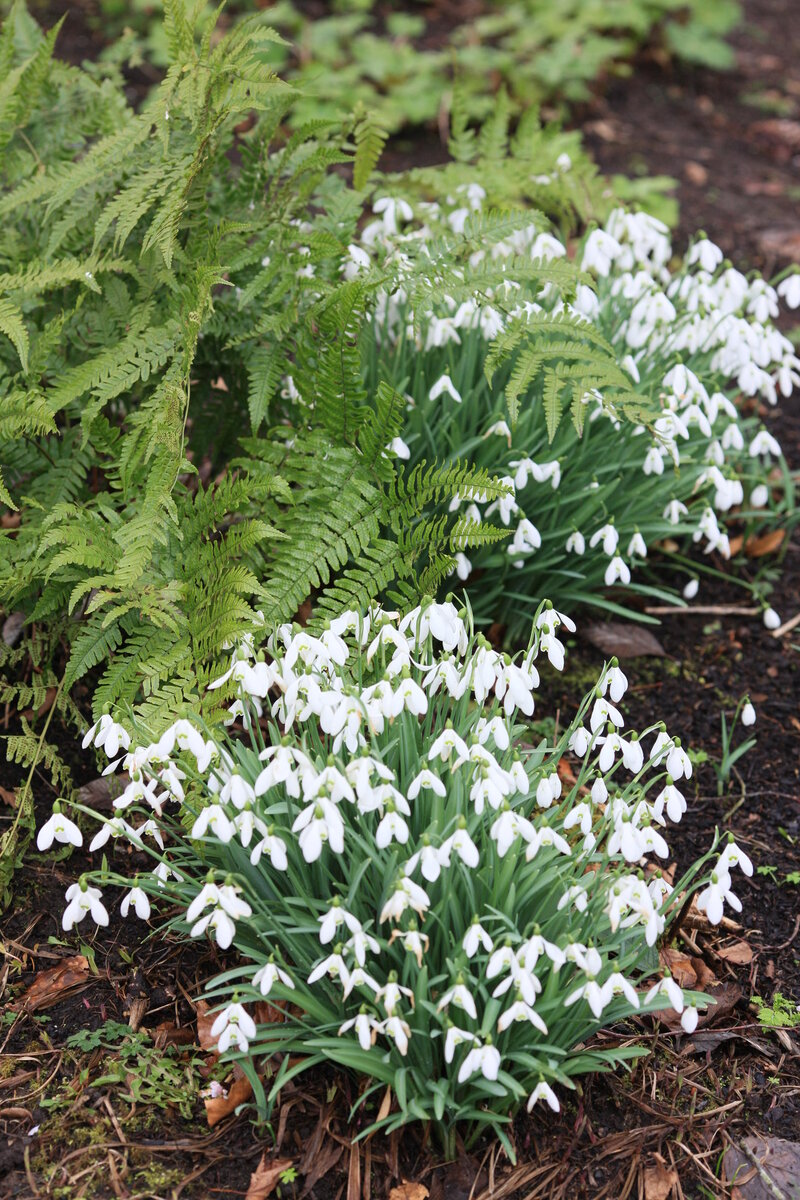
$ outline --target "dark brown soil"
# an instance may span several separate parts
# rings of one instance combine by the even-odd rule
[[[609,1200],[656,1196],[647,1182],[676,1167],[669,1196],[711,1200],[731,1194],[720,1178],[720,1158],[727,1145],[754,1131],[800,1141],[800,1031],[762,1029],[749,998],[800,997],[800,626],[777,640],[752,615],[665,617],[658,633],[669,657],[624,661],[631,683],[627,713],[636,727],[657,719],[709,757],[695,772],[696,796],[673,844],[682,860],[706,849],[716,827],[731,828],[756,865],[754,878],[738,889],[745,904],[738,931],[712,935],[697,929],[677,947],[701,959],[736,1001],[691,1040],[665,1034],[654,1043],[654,1054],[628,1076],[597,1077],[557,1116],[520,1117],[514,1130],[520,1164],[514,1169],[489,1145],[445,1169],[415,1131],[359,1151],[361,1194],[385,1195],[403,1180],[421,1182],[435,1200],[498,1197]],[[115,1054],[67,1047],[67,1037],[116,1019],[151,1031],[169,1024],[196,1033],[195,1000],[215,964],[210,950],[136,934],[132,925],[113,920],[108,930],[67,937],[59,929],[63,889],[80,870],[80,857],[58,864],[33,854],[16,879],[16,903],[3,920],[0,994],[8,1007],[38,975],[68,956],[92,951],[84,986],[32,1017],[6,1010],[0,1032],[0,1196],[31,1197],[243,1197],[264,1149],[308,1171],[333,1164],[307,1194],[318,1198],[353,1196],[356,1155],[347,1142],[351,1082],[326,1072],[285,1092],[270,1129],[233,1115],[211,1130],[197,1089],[210,1081],[209,1057],[186,1045],[171,1052],[188,1070],[197,1055],[191,1118],[129,1101],[126,1083],[94,1086]],[[800,255],[800,28],[793,0],[746,0],[746,25],[735,37],[740,69],[727,75],[681,69],[650,56],[625,81],[614,81],[580,121],[603,170],[673,174],[679,182],[680,242],[701,227],[739,262],[771,270]],[[718,797],[713,762],[720,759],[720,713],[731,713],[746,690],[758,709],[757,746],[739,761],[729,787]],[[588,642],[575,642],[569,676],[546,679],[542,711],[571,710],[603,658]],[[786,621],[800,611],[800,535],[785,543],[771,601]],[[74,4],[60,48],[73,60],[95,54],[103,38]],[[765,415],[792,465],[800,465],[800,417],[794,400]],[[694,604],[747,606],[740,588],[705,584]],[[418,141],[412,153],[427,160],[440,152],[435,135]],[[724,954],[743,941],[753,960],[736,966]],[[96,773],[87,757],[75,766],[87,783]],[[302,1174],[281,1196],[304,1194]],[[52,797],[40,785],[36,798],[46,812]],[[73,734],[55,731],[74,758]],[[623,1032],[652,1039],[653,1030],[638,1028]]]

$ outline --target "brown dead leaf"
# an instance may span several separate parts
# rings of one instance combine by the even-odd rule
[[[688,181],[698,186],[705,186],[708,181],[708,169],[701,164],[693,161],[687,161],[684,167],[684,172]]]
[[[247,1101],[252,1095],[252,1087],[245,1075],[233,1081],[226,1096],[207,1097],[204,1101],[208,1124],[211,1129],[236,1109],[241,1104]]]
[[[48,1008],[62,999],[67,994],[81,989],[89,984],[89,962],[85,955],[77,955],[62,959],[56,966],[39,972],[21,1000],[19,1007],[27,1013],[33,1013]]]
[[[557,773],[560,781],[568,787],[572,787],[577,781],[571,766],[567,759],[562,757],[557,764]]]
[[[729,539],[729,553],[731,558],[735,558],[739,553],[743,546],[744,540],[742,535],[737,536]]]
[[[211,1035],[211,1028],[216,1018],[216,1013],[211,1013],[207,1001],[199,1000],[195,1007],[197,1022],[197,1042],[202,1050],[217,1053],[217,1039]]]
[[[762,253],[769,257],[787,261],[796,261],[800,255],[800,228],[794,227],[774,227],[759,231],[757,235],[758,246]]]
[[[740,1147],[732,1144],[725,1153],[723,1161],[723,1170],[726,1182],[733,1185],[732,1194],[733,1200],[772,1200],[777,1194],[793,1200],[798,1194],[798,1181],[800,1177],[800,1144],[780,1138],[756,1135],[743,1138]]]
[[[666,656],[666,652],[660,642],[647,628],[633,623],[613,622],[594,622],[582,628],[582,635],[608,657],[631,658],[643,656]]]
[[[8,646],[13,647],[20,638],[25,622],[25,614],[21,611],[15,611],[8,616],[4,622],[2,628],[2,640]]]
[[[697,990],[706,991],[712,986],[717,984],[718,980],[713,971],[700,956],[692,955],[691,962],[697,978],[696,986]]]
[[[779,548],[785,537],[785,529],[779,528],[770,531],[758,537],[754,536],[748,537],[745,543],[745,552],[748,557],[755,558],[766,556]]]
[[[0,528],[9,529],[14,529],[19,527],[21,523],[21,515],[18,511],[14,513],[6,513],[0,516]]]
[[[13,809],[16,809],[17,805],[17,800],[16,791],[7,789],[4,787],[0,786],[0,799],[6,804]]]
[[[292,1165],[293,1159],[270,1159],[265,1151],[260,1161],[254,1172],[252,1173],[245,1200],[264,1200],[270,1196],[281,1177]]]
[[[670,947],[664,947],[660,953],[660,959],[663,965],[668,968],[680,987],[686,989],[694,989],[697,983],[697,975],[692,960],[688,955]]]
[[[678,1180],[678,1173],[673,1169],[658,1163],[646,1168],[643,1176],[644,1194],[645,1200],[668,1200]]]
[[[283,1001],[278,1001],[274,1004],[264,1000],[256,1002],[253,1008],[253,1018],[257,1024],[267,1024],[282,1023],[285,1019],[285,1010],[288,1006],[287,1002]]]
[[[389,1200],[425,1200],[429,1195],[429,1190],[424,1184],[413,1182],[404,1182],[399,1186],[391,1189],[389,1196]]]
[[[782,144],[792,149],[800,148],[800,122],[785,118],[772,118],[756,122],[751,127],[751,131],[768,139]]]
[[[739,965],[744,965],[753,961],[753,952],[751,947],[744,941],[739,940],[727,946],[716,949],[716,954],[726,961]]]
[[[171,1022],[164,1021],[150,1031],[156,1048],[161,1049],[171,1045],[189,1045],[195,1043],[195,1033],[188,1027],[180,1027]]]

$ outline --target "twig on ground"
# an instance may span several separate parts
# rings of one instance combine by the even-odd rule
[[[779,639],[780,638],[800,624],[800,612],[778,627],[772,634],[773,638]]]
[[[650,615],[696,615],[727,616],[731,615],[742,616],[751,616],[758,615],[762,610],[757,607],[746,607],[731,605],[715,605],[681,606],[670,605],[670,606],[646,606],[644,612]]]

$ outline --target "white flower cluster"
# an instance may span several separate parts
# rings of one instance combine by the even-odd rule
[[[246,638],[213,688],[236,689],[231,716],[244,716],[245,739],[209,739],[187,720],[179,720],[155,741],[136,746],[122,728],[105,716],[86,736],[113,752],[130,779],[91,846],[117,838],[158,859],[156,869],[128,880],[121,910],[149,917],[148,894],[180,901],[190,936],[211,935],[223,950],[235,943],[257,964],[240,972],[241,984],[216,987],[234,996],[214,1022],[221,1049],[247,1050],[258,1032],[241,1001],[276,994],[319,1023],[322,1010],[341,1037],[353,1032],[363,1052],[421,1055],[454,1088],[501,1080],[511,1096],[558,1106],[550,1082],[570,1086],[570,1050],[602,1021],[670,1004],[691,1031],[698,1009],[669,977],[640,993],[644,957],[662,933],[679,896],[647,856],[667,860],[666,827],[687,809],[679,783],[693,771],[685,749],[659,726],[650,745],[626,728],[619,705],[628,685],[624,674],[612,660],[574,723],[555,744],[532,744],[519,720],[533,716],[538,657],[563,666],[562,632],[575,626],[547,603],[537,614],[530,649],[517,660],[493,649],[451,602],[427,602],[410,612],[345,613],[318,633],[284,625],[268,640],[266,657]],[[730,889],[729,868],[748,859],[731,843],[721,855],[699,901],[712,922],[721,919],[723,902],[738,904]],[[109,921],[99,890],[85,877],[68,889],[65,929],[88,913],[101,924]],[[38,836],[41,849],[56,839],[81,844],[79,828],[57,810]],[[145,819],[136,828],[125,818],[138,809]],[[326,1052],[335,1059],[337,1039],[327,1036]]]
[[[382,297],[375,320],[389,362],[392,352],[417,356],[414,368],[397,369],[397,376],[427,380],[428,393],[411,397],[406,432],[389,447],[398,457],[414,459],[440,441],[504,478],[510,494],[487,508],[470,496],[468,514],[476,523],[495,514],[514,532],[505,545],[506,562],[527,575],[506,585],[540,599],[539,570],[550,579],[556,562],[565,576],[585,576],[587,596],[599,583],[628,585],[654,545],[669,536],[689,537],[708,554],[731,555],[726,518],[743,513],[751,520],[769,518],[771,472],[782,451],[776,439],[734,403],[735,394],[774,404],[800,381],[800,362],[790,341],[773,325],[780,298],[793,307],[800,303],[800,275],[790,275],[775,289],[758,276],[747,278],[725,262],[717,245],[700,236],[675,270],[667,228],[651,216],[619,210],[583,240],[581,267],[596,277],[596,289],[580,284],[570,304],[550,285],[516,282],[514,262],[564,258],[566,245],[534,223],[471,257],[473,267],[490,258],[506,263],[508,277],[494,293],[459,302],[444,293],[435,311],[411,314],[403,287]],[[488,400],[482,366],[486,351],[470,351],[474,338],[491,343],[510,323],[564,313],[595,328],[617,351],[619,364],[644,403],[660,413],[649,429],[616,418],[612,397],[590,388],[584,396],[587,452],[567,419],[550,445],[541,401],[524,406],[514,433],[502,417],[502,398]],[[440,205],[396,203],[364,231],[362,247],[351,248],[354,270],[365,268],[377,253],[401,268],[405,255],[420,254],[443,227],[459,233],[467,214],[481,208],[486,193],[472,184]],[[500,550],[482,548],[475,565],[494,570],[502,563]],[[474,565],[462,552],[458,557],[458,576],[466,581]],[[560,492],[557,503],[547,498],[546,486]],[[586,596],[569,593],[567,600],[585,602]],[[593,567],[599,545],[605,561]]]

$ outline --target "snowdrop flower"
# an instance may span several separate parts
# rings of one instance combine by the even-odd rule
[[[690,266],[698,264],[703,271],[713,274],[722,262],[724,257],[722,250],[715,243],[704,237],[695,241],[690,248],[686,258],[686,263]]]
[[[116,757],[120,747],[127,750],[130,745],[130,737],[122,726],[114,722],[110,715],[106,713],[88,730],[82,741],[82,748],[86,749],[93,742],[97,748],[104,748],[108,758],[112,759]]]
[[[430,899],[424,889],[415,884],[410,878],[404,877],[399,880],[384,906],[379,918],[380,924],[391,919],[397,921],[409,907],[414,909],[421,917],[430,906]]]
[[[743,725],[748,726],[753,726],[756,722],[756,712],[754,707],[748,698],[741,711],[741,720]]]
[[[594,978],[589,978],[565,998],[564,1006],[569,1007],[582,998],[586,1000],[593,1014],[599,1019],[602,1014],[604,1008],[611,998]]]
[[[697,1026],[699,1013],[697,1008],[693,1005],[689,1005],[685,1007],[681,1017],[681,1026],[687,1034],[693,1033]]]
[[[376,1000],[382,1003],[387,1016],[392,1017],[401,1001],[403,996],[410,1000],[413,1008],[414,1002],[414,994],[411,988],[400,985],[397,980],[396,972],[391,972],[386,984],[378,988],[376,995]]]
[[[607,567],[604,576],[604,581],[606,586],[611,586],[618,580],[627,585],[630,581],[631,577],[630,570],[623,560],[619,555],[612,558]]]
[[[357,1016],[344,1022],[339,1029],[338,1033],[339,1037],[351,1029],[355,1030],[360,1045],[363,1050],[367,1051],[375,1044],[377,1033],[382,1031],[382,1023],[363,1008]]]
[[[263,854],[267,854],[273,867],[278,870],[284,871],[288,869],[288,861],[285,842],[278,836],[273,833],[270,826],[265,835],[254,847],[250,855],[251,864],[257,866]]]
[[[664,453],[662,449],[659,445],[649,447],[642,466],[643,473],[648,476],[653,475],[663,475],[664,471]]]
[[[769,630],[775,630],[779,628],[781,624],[781,617],[773,608],[769,607],[763,612],[763,625]]]
[[[481,946],[489,954],[493,948],[492,939],[476,917],[467,930],[462,940],[462,947],[469,958],[473,957]]]
[[[546,1035],[548,1031],[545,1023],[532,1006],[520,998],[515,1001],[509,1008],[502,1013],[497,1022],[498,1032],[504,1032],[512,1023],[527,1021]]]
[[[127,917],[131,904],[133,904],[136,916],[143,920],[148,920],[150,916],[151,910],[150,900],[142,888],[136,883],[123,898],[120,905],[120,912],[123,918]]]
[[[795,309],[800,307],[800,274],[795,272],[787,277],[779,283],[776,289],[777,293],[783,300],[786,305],[791,309]]]
[[[485,1079],[496,1082],[499,1072],[501,1057],[499,1052],[489,1039],[482,1045],[476,1037],[473,1046],[465,1058],[458,1073],[458,1082],[463,1083],[475,1073],[479,1070]]]
[[[66,892],[67,905],[62,917],[62,927],[65,931],[69,931],[89,913],[97,925],[107,926],[109,922],[108,913],[102,902],[102,893],[99,888],[88,886],[84,879],[69,886]]]
[[[545,1101],[552,1111],[556,1112],[560,1112],[560,1104],[557,1097],[547,1082],[542,1079],[535,1087],[528,1098],[527,1105],[528,1112],[531,1112],[536,1104],[541,1100]]]
[[[388,452],[399,459],[404,460],[410,459],[411,452],[409,446],[401,437],[397,436],[391,440],[387,447]]]
[[[465,760],[469,758],[469,751],[465,742],[449,724],[431,745],[428,751],[429,760],[440,758],[444,761],[448,761],[454,750],[458,760]]]
[[[718,860],[718,867],[728,870],[733,866],[739,866],[745,875],[749,876],[753,876],[753,865],[750,859],[747,855],[736,843],[729,834],[729,840]]]
[[[580,726],[573,731],[568,742],[570,750],[578,757],[584,757],[588,750],[591,744],[591,734],[584,727]]]
[[[631,538],[628,545],[627,552],[630,557],[637,556],[643,558],[647,558],[647,546],[640,532],[637,530]]]
[[[462,404],[462,398],[460,394],[453,384],[449,374],[445,373],[432,385],[428,397],[431,402],[435,401],[446,392],[455,402]]]
[[[255,1023],[244,1007],[239,1002],[233,1002],[218,1014],[211,1027],[210,1033],[212,1037],[218,1038],[218,1052],[223,1055],[233,1044],[242,1053],[247,1052],[250,1041],[256,1037],[257,1031]]]
[[[671,1007],[679,1014],[684,1011],[684,998],[682,990],[671,975],[667,974],[652,987],[646,994],[644,998],[644,1003],[647,1007],[657,998],[663,995],[667,998]]]
[[[762,429],[751,441],[748,451],[750,458],[765,455],[771,455],[778,458],[781,454],[781,449],[779,443],[766,429]]]
[[[56,803],[53,808],[52,815],[39,831],[37,838],[37,849],[42,852],[49,849],[54,840],[62,844],[70,844],[79,848],[83,843],[83,838],[78,826],[61,812],[60,804]]]
[[[682,594],[686,600],[692,600],[697,596],[699,589],[699,581],[696,577],[689,580],[683,589]]]
[[[579,531],[575,530],[567,539],[566,544],[566,548],[567,552],[583,555],[585,551],[585,538]]]
[[[383,227],[386,235],[391,236],[396,235],[398,231],[398,219],[402,221],[410,221],[413,217],[413,210],[407,201],[394,197],[381,197],[373,204],[373,212],[382,216]]]
[[[269,995],[275,983],[279,983],[293,991],[295,986],[293,981],[286,971],[270,960],[254,974],[252,981],[252,986],[259,989],[263,996]]]
[[[589,271],[593,270],[603,278],[609,274],[613,262],[621,252],[621,247],[618,241],[603,229],[595,229],[590,233],[585,241],[581,265],[582,271]]]
[[[451,1063],[454,1057],[456,1046],[466,1043],[472,1043],[474,1040],[474,1034],[464,1030],[450,1023],[447,1029],[445,1040],[444,1056],[447,1063]]]
[[[479,865],[480,857],[478,849],[468,833],[465,820],[462,816],[458,829],[441,845],[439,853],[441,862],[445,862],[445,855],[449,866],[449,858],[452,852],[456,852],[463,863],[471,869],[475,869]]]
[[[697,908],[705,913],[710,923],[716,925],[722,920],[725,901],[738,912],[742,906],[731,889],[731,881],[725,863],[718,862],[716,871],[712,872],[710,881],[706,888],[699,893],[696,899]]]
[[[459,976],[456,982],[444,995],[437,1006],[437,1011],[441,1012],[444,1009],[448,1008],[451,1003],[460,1008],[473,1018],[477,1020],[477,1013],[474,999],[470,991],[463,982],[463,978]]]
[[[590,545],[593,549],[600,542],[602,542],[603,551],[607,556],[611,557],[615,555],[619,540],[619,534],[614,524],[608,523],[595,532],[590,539]]]
[[[670,524],[675,525],[679,524],[682,516],[688,515],[688,508],[680,501],[673,499],[669,504],[664,511],[663,516]]]
[[[114,817],[102,823],[101,828],[92,840],[89,846],[89,851],[93,852],[103,846],[111,838],[125,837],[129,839],[135,832],[122,817]]]
[[[327,798],[320,796],[300,812],[292,826],[292,832],[300,834],[298,841],[301,851],[306,862],[316,861],[320,856],[324,845],[328,843],[335,854],[343,853],[344,845],[344,824],[335,804]]]
[[[512,436],[511,431],[506,421],[501,419],[493,423],[486,431],[482,437],[486,438],[492,435],[502,436],[506,438],[510,447]]]
[[[230,842],[235,833],[235,827],[222,806],[217,804],[211,804],[203,808],[194,822],[189,836],[194,840],[204,838],[209,830],[212,836],[224,844]]]

